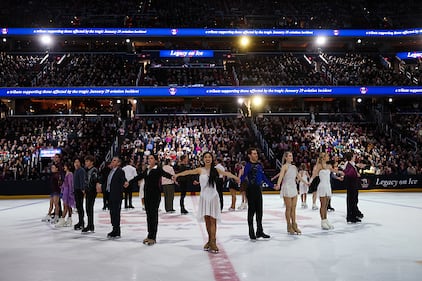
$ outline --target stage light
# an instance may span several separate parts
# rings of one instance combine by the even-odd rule
[[[51,36],[47,34],[43,34],[45,35],[41,35],[40,40],[40,42],[44,45],[49,46],[53,43],[53,39],[52,36]]]
[[[323,36],[318,36],[315,41],[318,46],[322,46],[326,44],[327,40],[327,37]]]
[[[393,100],[390,96],[390,98],[388,98],[388,102],[391,103],[393,102]]]
[[[239,105],[242,105],[244,103],[244,99],[242,98],[238,98],[237,101]]]
[[[243,47],[247,47],[250,43],[250,38],[246,36],[242,36],[240,39],[240,45]]]
[[[363,102],[362,101],[362,97],[361,99],[360,97],[355,100],[359,103]]]
[[[261,96],[254,96],[252,100],[254,106],[261,106],[263,102],[263,100]]]

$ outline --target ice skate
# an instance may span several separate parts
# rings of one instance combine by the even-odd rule
[[[292,226],[293,229],[296,234],[298,235],[302,234],[301,230],[298,228],[297,223],[293,223]]]
[[[330,228],[331,227],[327,224],[327,220],[325,219],[326,220],[322,220],[321,223],[321,228],[325,230],[329,230]]]
[[[269,239],[270,237],[270,235],[266,234],[265,233],[261,231],[262,232],[257,232],[256,234],[256,238],[260,238]]]
[[[329,229],[334,229],[334,227],[328,220],[327,218],[326,223],[329,227]]]
[[[209,251],[210,247],[210,241],[209,241],[203,246],[203,250],[205,251]]]
[[[56,228],[64,227],[66,223],[65,219],[64,218],[60,218],[56,224],[55,225]]]
[[[290,235],[294,235],[295,233],[294,229],[293,228],[291,223],[289,221],[287,224],[287,233]]]
[[[211,240],[209,244],[209,252],[214,253],[218,253],[219,251],[219,250],[216,244],[216,240],[214,239],[215,240]]]
[[[48,215],[48,214],[40,220],[43,222],[49,222],[51,218],[51,215]]]
[[[151,246],[155,244],[156,242],[156,240],[152,239],[147,239],[146,243],[143,243],[149,246]]]
[[[68,217],[66,221],[64,226],[67,227],[71,227],[72,225],[72,218],[70,217]]]

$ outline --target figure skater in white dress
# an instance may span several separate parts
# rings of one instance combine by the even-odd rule
[[[241,180],[231,173],[217,169],[213,165],[214,161],[213,156],[210,152],[206,152],[202,155],[204,166],[194,169],[184,171],[175,175],[173,179],[177,180],[177,177],[182,176],[199,174],[199,179],[201,188],[198,211],[198,219],[206,221],[205,222],[208,235],[208,241],[204,246],[204,250],[215,253],[219,252],[216,242],[217,221],[220,221],[221,217],[220,200],[219,195],[216,189],[216,182],[220,174],[221,175],[235,179],[238,184]]]
[[[281,189],[280,195],[284,199],[285,207],[285,216],[287,224],[287,232],[290,234],[301,234],[301,231],[298,227],[296,221],[296,210],[298,190],[297,189],[297,182],[303,181],[301,177],[300,179],[296,166],[292,164],[293,162],[293,156],[292,152],[288,151],[283,154],[282,161],[282,165],[277,182],[276,189]]]
[[[313,171],[313,179],[317,174],[320,178],[320,182],[318,185],[317,190],[317,194],[320,199],[320,209],[321,225],[322,229],[327,230],[334,228],[328,220],[327,217],[327,212],[328,202],[332,194],[331,189],[331,185],[330,181],[332,172],[336,172],[331,165],[326,162],[329,160],[329,153],[321,152],[319,156],[315,167]]]

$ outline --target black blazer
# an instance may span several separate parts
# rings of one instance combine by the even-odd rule
[[[152,168],[148,174],[148,169],[146,169],[139,174],[134,178],[130,181],[132,182],[136,182],[142,179],[144,179],[145,182],[144,187],[145,197],[150,196],[156,195],[160,196],[161,194],[161,177],[165,177],[171,179],[172,175],[164,171],[161,167],[156,167],[158,168],[153,169]]]
[[[119,167],[118,167],[112,177],[110,185],[110,192],[109,199],[112,200],[122,200],[123,196],[124,184],[127,180],[126,180],[124,171]],[[106,182],[107,184],[107,179]]]

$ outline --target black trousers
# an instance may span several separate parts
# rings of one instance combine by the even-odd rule
[[[121,203],[122,199],[121,198],[117,200],[109,200],[109,209],[112,227],[113,227],[113,231],[117,231],[119,235],[120,234],[120,230],[121,210]]]
[[[223,198],[223,192],[224,180],[222,178],[218,178],[216,182],[216,185],[217,191],[219,195],[220,203],[220,207],[222,211],[223,208],[223,203],[224,205]]]
[[[187,185],[186,183],[182,183],[179,185],[180,189],[180,206],[181,210],[185,209],[184,201],[186,196]]]
[[[124,198],[124,202],[125,208],[127,208],[133,206],[132,203],[132,192],[131,187],[129,187],[125,189],[124,192],[125,197]]]
[[[109,192],[104,188],[102,188],[103,200],[103,209],[109,208]]]
[[[253,232],[254,227],[253,224],[253,219],[255,215],[256,217],[257,229],[257,233],[262,233],[263,231],[262,223],[263,211],[263,201],[262,196],[261,187],[256,185],[248,185],[246,192],[246,194],[248,201],[248,222],[249,230]]]
[[[158,209],[160,204],[161,198],[161,193],[153,192],[155,193],[150,194],[147,192],[145,192],[145,208],[147,219],[147,224],[148,234],[147,238],[150,239],[156,240],[156,238],[158,227]]]
[[[94,205],[97,194],[96,190],[86,190],[85,195],[85,205],[88,222],[87,227],[89,228],[94,227]]]
[[[347,204],[347,220],[354,220],[360,213],[360,212],[357,205],[358,203],[358,188],[354,187],[348,187],[347,190],[347,200],[346,198]]]
[[[79,219],[78,224],[79,225],[83,227],[84,227],[84,212],[83,203],[84,195],[82,190],[80,189],[75,189],[74,191],[74,195],[75,199],[76,207]]]

